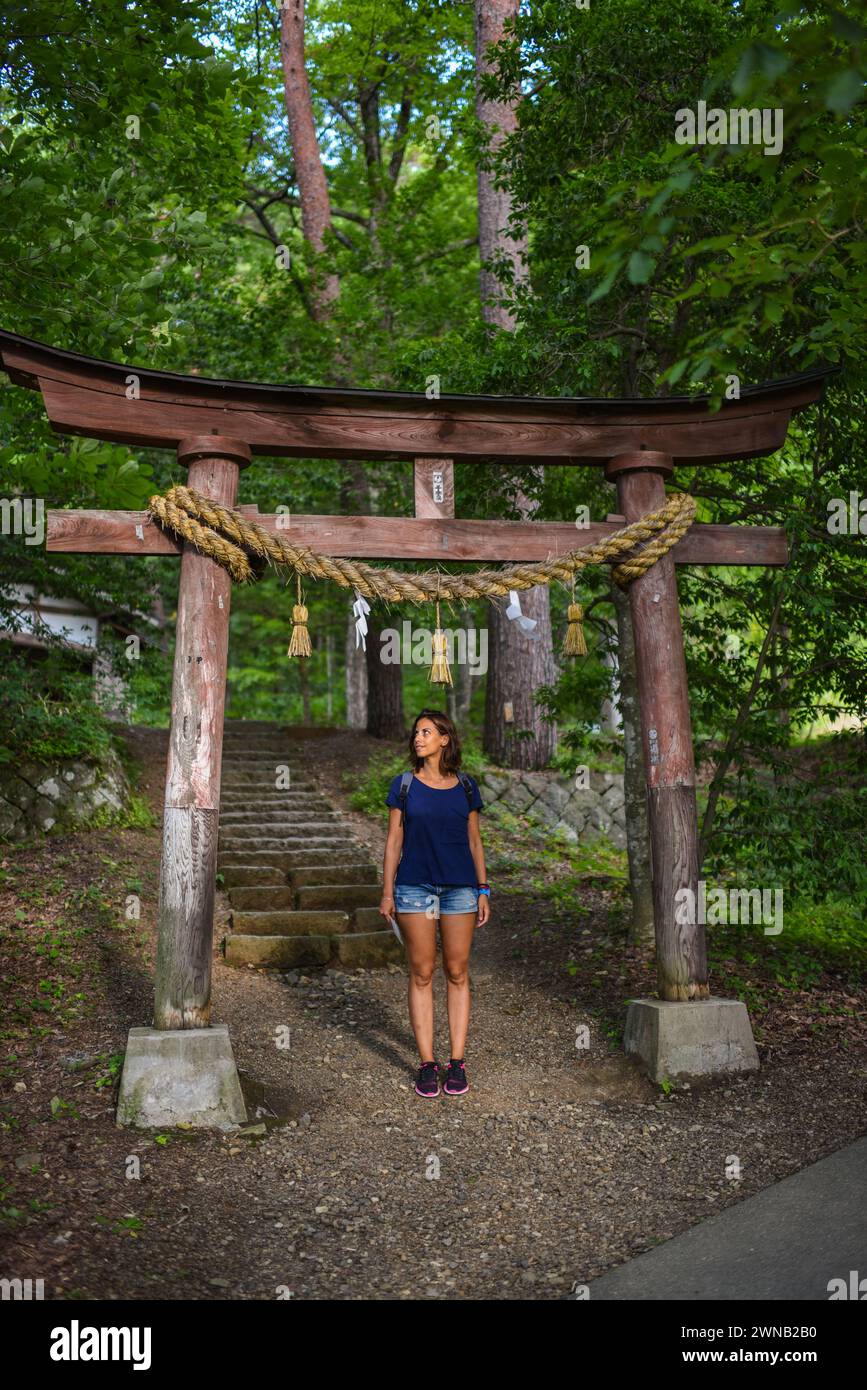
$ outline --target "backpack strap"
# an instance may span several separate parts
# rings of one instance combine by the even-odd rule
[[[460,781],[464,788],[467,799],[469,809],[472,809],[473,791],[471,780],[468,775],[462,772],[458,771],[456,775],[458,776]]]
[[[401,828],[403,829],[405,825],[406,813],[406,801],[408,793],[408,789],[413,775],[412,771],[405,771],[402,775],[399,793],[401,816]]]

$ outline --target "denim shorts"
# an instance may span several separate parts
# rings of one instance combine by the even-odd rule
[[[395,910],[402,913],[424,913],[433,919],[444,915],[474,913],[478,910],[478,891],[476,887],[424,883],[415,885],[394,885]]]

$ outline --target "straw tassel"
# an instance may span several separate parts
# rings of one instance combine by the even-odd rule
[[[287,654],[288,656],[307,657],[311,656],[312,650],[307,624],[308,620],[308,610],[301,600],[301,593],[300,574],[297,574],[297,602],[293,607],[293,628]]]
[[[568,624],[563,650],[565,656],[582,656],[587,655],[587,647],[582,624],[583,614],[582,606],[574,600],[574,593],[573,600],[568,606],[567,614]]]
[[[446,634],[441,628],[439,600],[436,604],[436,626],[433,636],[433,659],[429,677],[430,683],[437,683],[452,686],[453,682],[448,662]]]

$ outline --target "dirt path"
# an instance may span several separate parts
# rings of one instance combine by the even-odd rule
[[[90,1009],[82,1019],[51,1019],[41,1040],[7,1017],[2,1082],[4,1229],[0,1275],[44,1278],[46,1298],[339,1299],[400,1298],[562,1299],[581,1283],[863,1134],[867,1104],[864,1034],[856,1019],[816,1032],[817,1003],[841,1004],[844,984],[827,976],[755,1021],[762,1067],[756,1075],[662,1096],[618,1050],[624,999],[654,989],[651,961],[624,949],[599,898],[588,894],[586,918],[538,903],[516,883],[494,900],[495,918],[476,938],[472,960],[473,1008],[467,1056],[469,1096],[426,1103],[411,1091],[416,1057],[406,1014],[406,982],[402,969],[280,976],[230,968],[215,955],[215,1021],[227,1022],[251,1103],[282,1114],[283,1122],[246,1136],[176,1131],[162,1138],[114,1128],[112,1085],[96,1086],[110,1056],[122,1052],[128,1026],[150,1020],[152,938],[159,832],[155,829],[63,837],[21,854],[21,872],[1,896],[4,984],[18,997],[27,984],[11,936],[35,929],[14,915],[28,884],[48,884],[58,856],[84,885],[108,878],[119,904],[130,871],[143,880],[142,946],[101,917],[78,944]],[[366,762],[372,742],[343,732],[300,748],[334,805],[346,809],[337,772]],[[161,780],[161,736],[142,734],[138,746],[150,759],[149,787],[156,798]],[[447,1057],[444,983],[436,982],[437,1052]],[[381,825],[358,815],[355,829],[377,856],[381,851]],[[590,1049],[575,1049],[576,1026],[589,1024]],[[740,1184],[725,1177],[731,1154],[742,1160]]]

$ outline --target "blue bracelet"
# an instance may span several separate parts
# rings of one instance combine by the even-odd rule
[[[477,892],[481,895],[485,895],[490,897],[490,887],[478,887]]]

